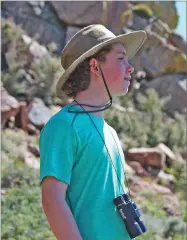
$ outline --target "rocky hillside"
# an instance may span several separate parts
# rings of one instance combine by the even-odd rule
[[[168,97],[168,102],[165,109],[172,115],[174,111],[184,113],[187,101],[186,88],[186,61],[187,43],[178,35],[174,31],[178,21],[178,17],[174,2],[128,2],[126,1],[122,2],[114,1],[110,2],[104,1],[96,2],[92,1],[86,2],[56,2],[50,1],[46,2],[42,1],[38,2],[31,1],[25,2],[8,2],[2,2],[2,15],[3,19],[12,19],[17,24],[21,25],[25,32],[29,37],[34,37],[42,44],[49,45],[52,41],[56,46],[56,52],[59,56],[62,49],[70,38],[82,27],[95,23],[102,23],[117,34],[135,30],[143,29],[148,33],[148,38],[142,49],[139,51],[137,56],[130,61],[135,68],[135,73],[142,77],[142,71],[146,82],[138,91],[142,91],[146,88],[153,88],[158,92],[160,97]],[[7,47],[5,43],[2,50],[2,66],[4,70],[8,66],[6,54],[7,54]],[[163,87],[167,87],[168,82],[170,86],[168,91],[162,91]],[[40,47],[40,55],[45,53],[46,51]],[[35,48],[35,54],[39,50]],[[25,39],[24,41],[29,42]]]
[[[75,2],[39,1],[16,2],[2,1],[2,8],[2,67],[1,101],[2,151],[2,214],[3,218],[2,239],[31,239],[34,234],[36,239],[55,239],[49,228],[41,208],[40,190],[38,185],[39,163],[40,152],[38,146],[40,132],[42,128],[52,115],[59,111],[70,99],[59,100],[56,96],[54,90],[56,82],[61,74],[60,57],[60,52],[70,38],[82,27],[95,23],[102,23],[117,34],[125,33],[134,30],[144,29],[148,36],[146,43],[131,62],[135,69],[129,94],[122,98],[115,99],[113,107],[105,113],[106,120],[115,128],[119,135],[126,159],[126,172],[132,195],[140,207],[149,230],[146,234],[138,238],[146,240],[170,239],[181,240],[185,238],[186,209],[185,196],[185,169],[187,158],[186,146],[185,117],[187,106],[186,81],[186,56],[187,44],[174,30],[178,21],[178,17],[174,2],[108,1]],[[17,220],[16,215],[20,216]]]

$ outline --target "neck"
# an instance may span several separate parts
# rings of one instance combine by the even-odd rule
[[[89,96],[89,98],[88,98],[85,96],[79,96],[81,95],[77,96],[74,100],[75,100],[73,103],[77,104],[77,102],[80,104],[84,104],[88,105],[95,106],[95,109],[94,107],[84,106],[83,107],[86,111],[99,110],[100,105],[101,106],[104,106],[108,101],[105,102],[100,99],[99,99],[95,96]],[[91,113],[99,117],[103,117],[104,111],[99,111],[97,112],[93,112]]]
[[[96,88],[93,86],[88,86],[90,87],[86,90],[78,93],[78,95],[74,98],[79,104],[83,104],[90,105],[97,107],[106,105],[109,101],[109,97],[105,89],[104,90],[102,85],[102,87],[97,86],[97,88]],[[95,112],[91,113],[99,117],[103,117],[104,111],[100,111],[99,112]],[[87,111],[96,110],[100,109],[98,108],[84,106],[84,109]]]

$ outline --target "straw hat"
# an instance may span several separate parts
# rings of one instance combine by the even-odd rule
[[[140,48],[143,44],[146,39],[146,31],[136,31],[116,36],[104,26],[99,24],[93,24],[95,25],[90,25],[82,29],[75,34],[65,46],[62,52],[61,59],[61,64],[63,68],[63,73],[56,86],[56,92],[58,97],[61,98],[63,97],[62,87],[64,83],[79,64],[85,60],[86,58],[90,57],[107,45],[119,42],[124,46],[128,59],[130,59]]]

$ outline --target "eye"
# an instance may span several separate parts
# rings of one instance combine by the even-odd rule
[[[122,57],[118,59],[122,60],[125,59],[123,58],[125,57]]]

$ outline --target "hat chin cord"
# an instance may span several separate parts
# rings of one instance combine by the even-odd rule
[[[99,64],[99,69],[100,69],[103,80],[105,86],[110,100],[109,101],[107,104],[98,106],[91,105],[79,103],[78,101],[74,100],[77,104],[75,104],[68,109],[68,112],[73,113],[87,113],[98,112],[103,111],[109,108],[112,104],[112,97],[110,93],[104,77],[104,75],[100,65]],[[72,110],[70,110],[73,106],[77,106],[77,105],[81,106],[83,110],[84,111],[80,110],[82,111],[77,111],[77,108],[76,111]],[[98,108],[100,109],[86,111],[83,107],[84,106],[94,108]]]

